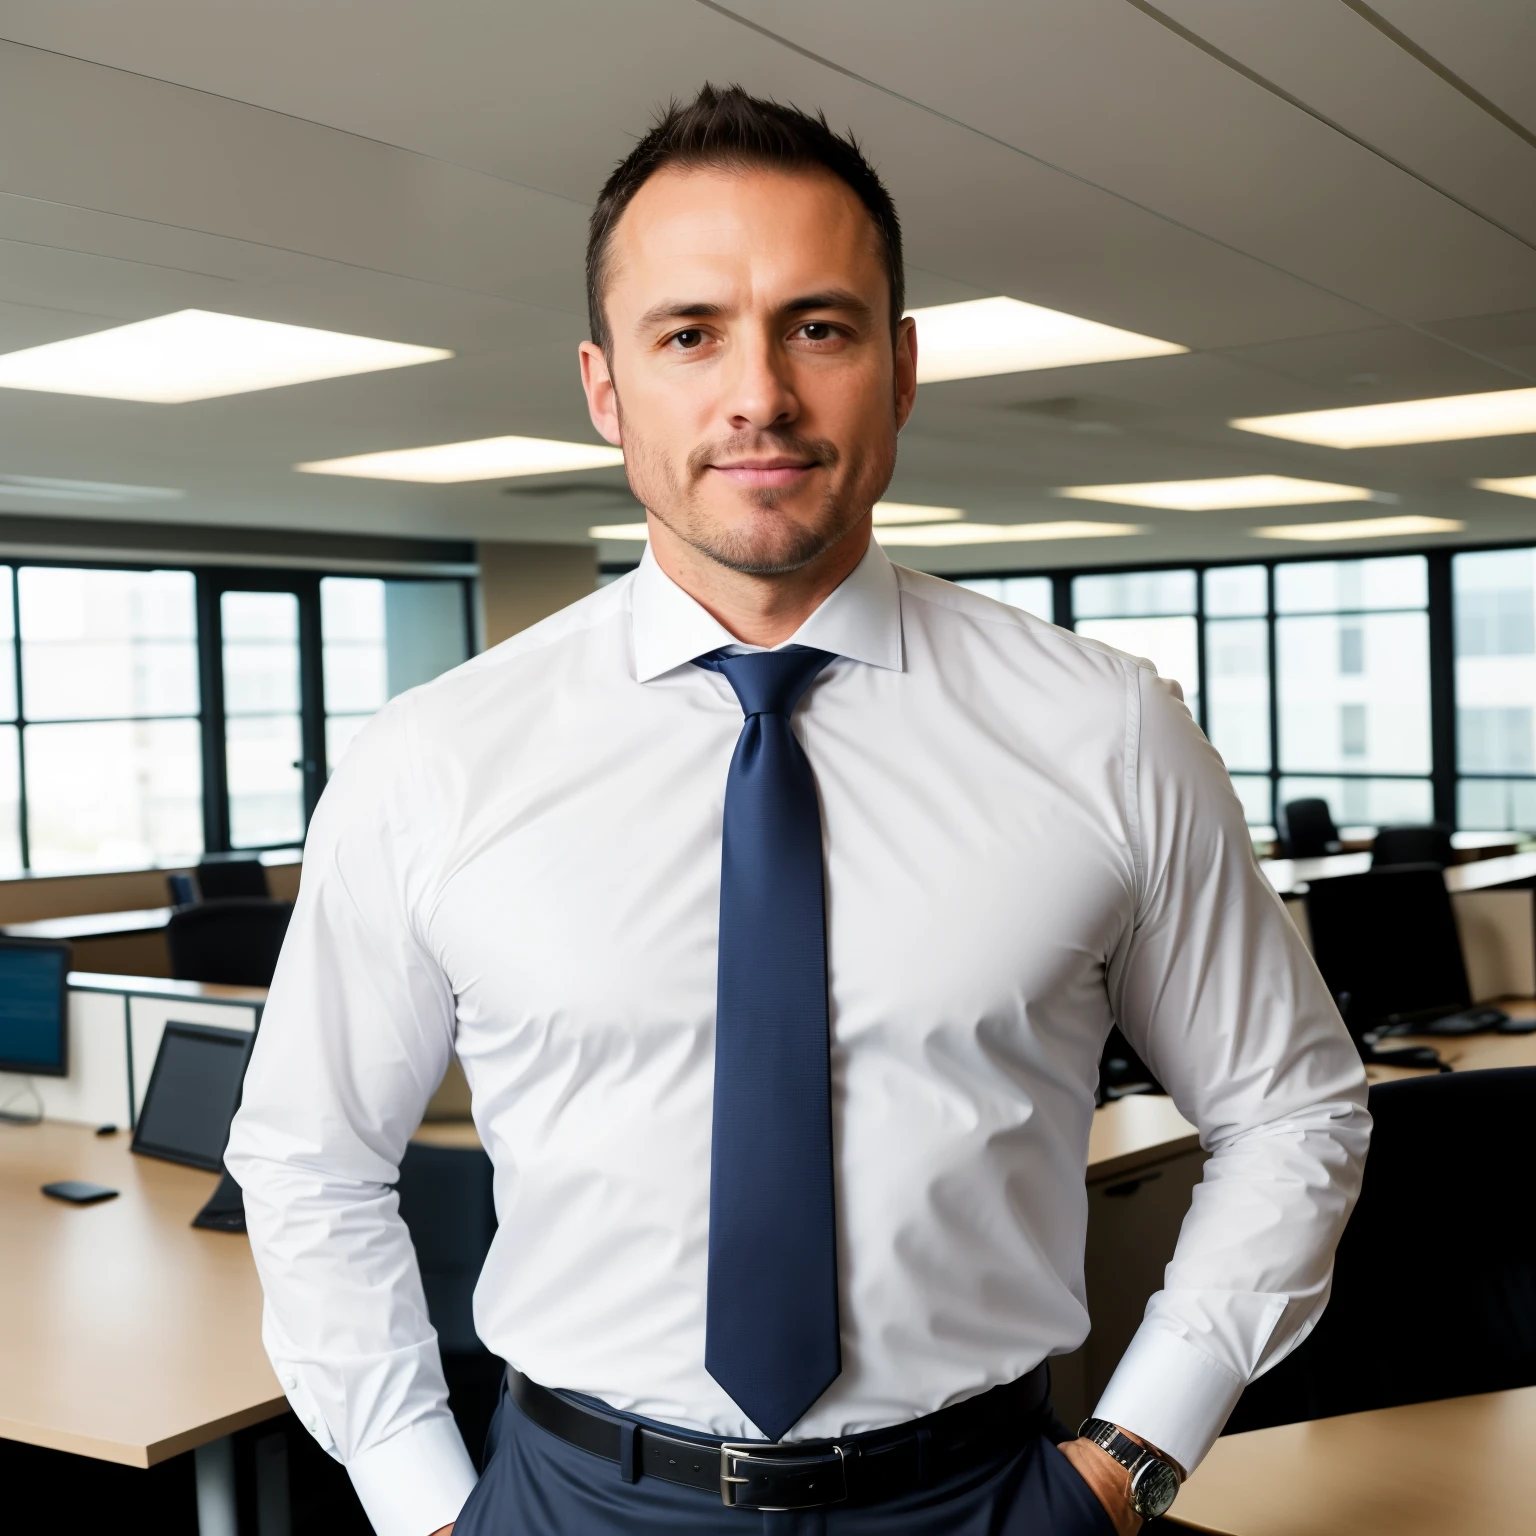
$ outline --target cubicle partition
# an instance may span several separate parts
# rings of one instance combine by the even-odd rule
[[[222,986],[140,977],[71,972],[68,981],[68,1074],[61,1078],[0,1073],[0,1105],[8,1105],[13,1114],[35,1108],[44,1118],[93,1126],[114,1125],[128,1130],[136,1122],[164,1028],[171,1021],[206,1024],[247,1031],[255,1030],[266,999],[266,989]]]

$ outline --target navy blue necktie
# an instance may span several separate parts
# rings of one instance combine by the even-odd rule
[[[705,1368],[765,1436],[777,1441],[804,1415],[840,1372],[822,841],[817,791],[809,763],[791,730],[790,717],[803,692],[833,656],[799,645],[775,651],[701,657],[697,663],[725,675],[746,716],[729,769],[724,810],[717,1000]]]

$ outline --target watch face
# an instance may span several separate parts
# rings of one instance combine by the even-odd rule
[[[1169,1464],[1155,1458],[1149,1458],[1133,1479],[1132,1488],[1132,1502],[1136,1512],[1144,1518],[1156,1518],[1166,1513],[1173,1503],[1179,1488],[1178,1475]]]

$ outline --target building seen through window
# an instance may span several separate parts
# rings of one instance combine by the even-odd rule
[[[457,664],[470,654],[466,582],[451,578],[391,579],[264,575],[246,584],[238,574],[55,565],[0,566],[0,875],[77,873],[193,863],[209,848],[256,849],[301,844],[319,784],[365,721],[390,697]]]
[[[1457,763],[1458,774],[1457,818],[1467,828],[1536,828],[1536,550],[1461,553],[1452,560],[1454,617]]]

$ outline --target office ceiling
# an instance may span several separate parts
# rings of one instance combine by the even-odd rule
[[[399,485],[293,474],[295,462],[509,433],[590,440],[573,357],[585,330],[581,261],[590,198],[659,102],[712,78],[824,110],[858,133],[892,186],[907,229],[914,306],[1002,293],[1188,345],[1187,355],[927,385],[903,441],[892,499],[960,505],[982,522],[1101,517],[1149,524],[1139,538],[900,552],[934,570],[1243,556],[1306,549],[1252,539],[1252,525],[1368,514],[1371,508],[1135,513],[1054,498],[1051,486],[1272,473],[1368,485],[1404,512],[1465,519],[1459,542],[1494,542],[1536,534],[1536,503],[1471,489],[1471,478],[1536,474],[1536,435],[1351,452],[1280,442],[1227,428],[1228,418],[1536,384],[1536,7],[1527,0],[1293,0],[1270,5],[1203,0],[543,0],[267,0],[253,6],[182,0],[5,0],[0,23],[0,350],[13,350],[191,306],[454,349],[453,361],[170,407],[0,390],[0,474],[175,487],[185,498],[153,505],[155,520],[442,537],[583,541],[587,525],[636,516],[617,472],[450,486]],[[0,511],[140,519],[150,509],[42,500],[0,489]]]

